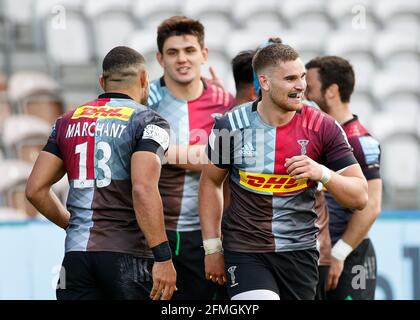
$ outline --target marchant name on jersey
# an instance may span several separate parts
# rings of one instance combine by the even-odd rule
[[[122,133],[127,126],[119,123],[107,123],[85,122],[81,121],[68,125],[66,133],[66,138],[90,136],[108,136],[116,138],[120,138]],[[96,119],[117,119],[125,121],[129,120],[134,111],[134,108],[120,107],[111,107],[103,106],[99,107],[93,106],[82,106],[77,108],[73,114],[71,119],[79,119],[83,118]]]
[[[268,174],[257,173],[253,173],[240,170],[239,172],[240,176],[240,184],[250,189],[264,193],[293,193],[299,191],[308,187],[307,183],[307,179],[298,179],[293,178],[288,175]]]
[[[124,130],[127,126],[122,124],[114,123],[107,123],[85,122],[79,122],[68,125],[65,138],[80,137],[91,136],[89,137],[98,136],[107,136],[115,138],[120,138]]]

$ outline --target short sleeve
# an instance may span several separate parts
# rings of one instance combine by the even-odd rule
[[[59,130],[62,120],[62,118],[58,118],[60,119],[57,119],[51,130],[51,132],[47,142],[43,149],[43,151],[49,152],[53,154],[62,159],[62,155],[60,149],[58,145],[58,134]]]
[[[352,145],[354,154],[361,167],[362,170],[367,180],[376,179],[380,179],[380,163],[381,151],[379,142],[370,135],[364,136],[355,136],[349,139],[350,144]]]
[[[145,151],[152,152],[158,155],[162,159],[169,146],[170,132],[170,128],[168,122],[156,113],[150,110],[145,113],[142,118],[141,124],[137,127],[136,138],[136,144],[134,148],[134,152],[139,151]]]
[[[206,151],[208,158],[213,164],[222,169],[228,169],[232,163],[233,143],[233,138],[230,125],[226,115],[222,117],[215,118],[215,123],[210,133],[210,134]]]
[[[333,120],[332,118],[328,117],[325,122],[325,124],[323,127],[323,140],[324,156],[322,162],[329,168],[335,171],[338,171],[347,167],[354,164],[357,164],[357,161],[353,153],[344,131],[337,121]]]

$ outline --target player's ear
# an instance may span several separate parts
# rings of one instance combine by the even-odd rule
[[[149,84],[149,78],[148,71],[144,69],[139,72],[139,79],[141,88],[148,88]]]
[[[334,83],[335,84],[332,84],[326,89],[325,94],[327,98],[332,99],[338,96],[339,96],[339,89],[338,85]]]
[[[268,79],[265,75],[259,75],[258,78],[260,86],[260,88],[266,91],[268,91],[270,88],[270,83]]]
[[[101,87],[103,90],[104,91],[106,91],[105,86],[105,80],[103,76],[103,74],[101,74],[99,78],[99,83]]]
[[[163,58],[163,54],[158,51],[156,54],[156,58],[158,62],[161,65],[162,69],[164,67]]]
[[[205,46],[202,50],[202,55],[203,53],[204,60],[203,64],[207,62],[208,58],[208,48],[206,47]]]

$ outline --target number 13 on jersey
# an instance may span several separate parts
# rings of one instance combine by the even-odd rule
[[[87,156],[88,142],[76,145],[75,152],[77,154],[79,154],[79,178],[74,181],[74,188],[93,188],[95,180],[96,182],[96,186],[99,188],[108,186],[111,182],[111,170],[107,163],[111,156],[111,147],[107,142],[101,141],[96,144],[95,155],[96,160],[97,158],[97,165],[94,171],[101,170],[103,175],[103,179],[87,179],[87,169],[89,160]],[[90,160],[94,162],[94,159]],[[94,164],[92,162],[92,167]]]

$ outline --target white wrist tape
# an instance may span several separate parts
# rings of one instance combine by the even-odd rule
[[[326,167],[322,165],[321,164],[322,170],[322,176],[320,180],[319,180],[324,186],[331,178],[331,170]]]
[[[337,241],[337,242],[333,247],[331,253],[332,256],[338,260],[343,261],[344,261],[349,254],[353,251],[353,248],[348,244],[341,239]]]
[[[211,239],[203,240],[203,245],[205,253],[205,255],[209,255],[218,252],[223,252],[222,242],[220,238],[213,238]]]

